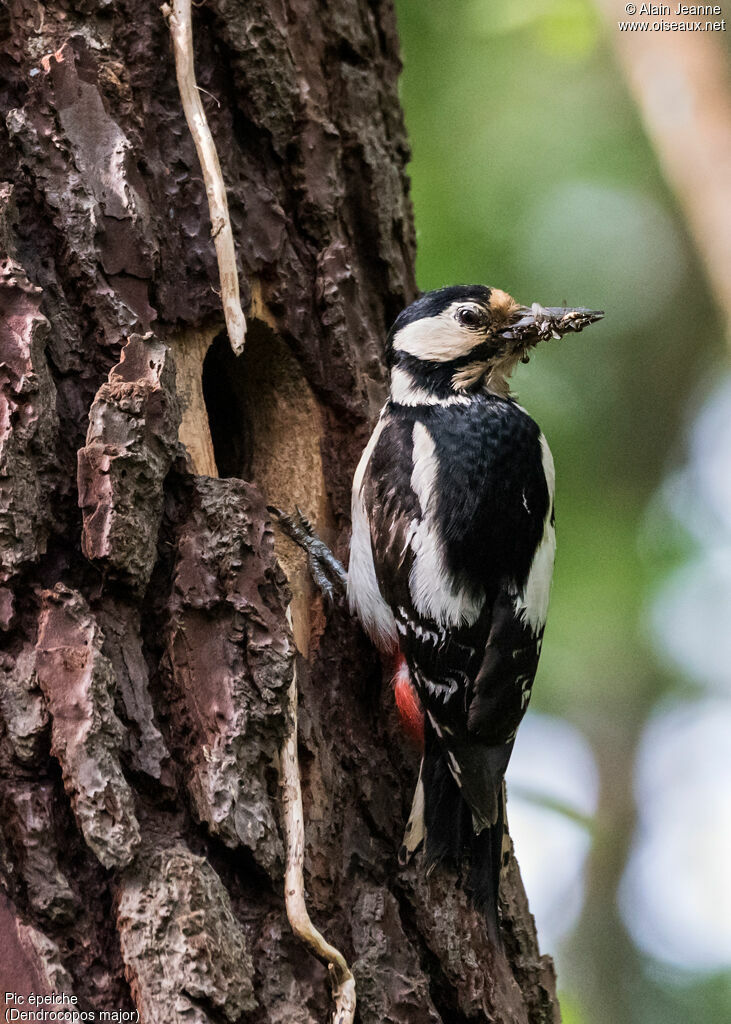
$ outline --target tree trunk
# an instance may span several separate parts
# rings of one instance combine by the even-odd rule
[[[285,915],[278,754],[288,729],[287,692],[298,660],[300,760],[306,827],[305,875],[311,917],[353,965],[360,1022],[558,1021],[551,960],[541,957],[516,865],[511,863],[504,895],[505,958],[492,949],[457,880],[444,870],[425,880],[419,860],[405,871],[396,862],[419,756],[401,739],[378,659],[343,607],[327,610],[312,589],[300,553],[272,531],[265,505],[301,506],[341,557],[347,557],[350,478],[386,389],[381,347],[387,325],[415,293],[413,224],[404,169],[408,152],[397,92],[399,64],[394,13],[389,1],[211,0],[194,11],[197,75],[226,182],[250,327],[244,355],[232,355],[223,325],[205,190],[178,96],[167,26],[157,6],[132,0],[43,4],[12,0],[0,16],[0,245],[0,515],[3,732],[1,742],[2,990],[27,1001],[30,993],[75,997],[85,1011],[138,1011],[143,1022],[325,1022],[331,1010],[327,971],[294,938]]]

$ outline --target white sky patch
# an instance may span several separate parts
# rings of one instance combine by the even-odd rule
[[[658,656],[709,689],[731,694],[731,632],[729,625],[731,610],[731,377],[727,377],[705,402],[691,428],[688,460],[685,466],[666,480],[649,510],[643,533],[645,542],[650,543],[653,535],[662,537],[671,533],[674,522],[684,529],[697,545],[696,553],[659,588],[650,612],[650,624]]]
[[[731,966],[731,627],[731,377],[727,376],[704,403],[690,428],[688,461],[665,481],[649,510],[643,541],[651,545],[653,536],[661,539],[682,528],[695,543],[695,552],[658,590],[648,616],[657,655],[705,689],[705,696],[696,701],[662,706],[648,724],[639,749],[636,784],[639,824],[620,894],[623,916],[638,946],[662,962],[690,970],[713,971]]]
[[[727,540],[731,541],[731,377],[727,377],[704,404],[693,426],[691,434],[691,457],[687,471],[689,488],[696,497],[698,504],[703,504],[726,528]]]
[[[651,609],[651,623],[656,649],[660,656],[709,689],[731,694],[731,545],[725,549],[705,552],[688,565],[677,571],[661,589]]]
[[[571,931],[579,916],[583,901],[583,872],[591,841],[588,831],[569,817],[540,803],[540,798],[563,804],[579,814],[591,817],[595,813],[598,797],[598,775],[590,747],[578,731],[564,721],[529,711],[519,730],[514,751],[508,770],[508,819],[531,908],[536,918],[542,949],[551,952],[558,942]],[[527,799],[529,794],[539,799]]]
[[[691,970],[712,971],[731,966],[731,758],[728,751],[731,734],[731,701],[709,699],[700,702],[671,705],[655,715],[644,733],[637,764],[636,789],[640,823],[620,893],[620,905],[626,923],[637,945],[661,961]]]

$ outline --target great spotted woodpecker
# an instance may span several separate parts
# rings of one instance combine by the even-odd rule
[[[554,559],[554,467],[550,449],[538,426],[510,395],[508,377],[540,339],[579,330],[603,316],[599,310],[523,307],[503,291],[482,286],[454,286],[425,294],[400,314],[387,337],[386,355],[390,371],[390,394],[355,473],[352,497],[352,535],[347,585],[349,604],[378,648],[396,658],[395,697],[407,730],[422,738],[422,762],[400,858],[403,863],[424,843],[427,863],[469,861],[472,899],[485,916],[490,936],[499,943],[498,904],[505,813],[503,781],[519,724],[527,707],[541,649]]]
[[[403,657],[395,678],[396,699],[412,732],[423,710],[423,759],[401,858],[405,859],[425,840],[427,861],[457,860],[469,851],[473,898],[496,936],[504,809],[503,780],[519,724],[528,704],[543,638],[554,558],[554,466],[549,446],[534,421],[509,395],[508,376],[540,338],[583,328],[603,314],[589,310],[524,308],[503,291],[480,286],[456,286],[428,293],[401,313],[388,336],[386,353],[391,372],[390,394],[355,474],[352,502],[352,535],[347,587],[349,603],[376,644]]]

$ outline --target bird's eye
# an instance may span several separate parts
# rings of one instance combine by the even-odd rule
[[[477,327],[480,324],[481,320],[480,314],[474,308],[468,307],[463,307],[457,310],[457,318],[460,323],[465,326],[471,328]]]

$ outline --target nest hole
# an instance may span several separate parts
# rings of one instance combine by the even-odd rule
[[[320,410],[299,363],[279,336],[263,321],[250,319],[244,352],[239,356],[234,355],[224,331],[215,337],[206,354],[202,367],[202,388],[217,471],[220,477],[238,477],[255,482],[269,501],[288,493],[301,500],[300,480],[310,492],[321,477],[320,443],[322,431]]]

